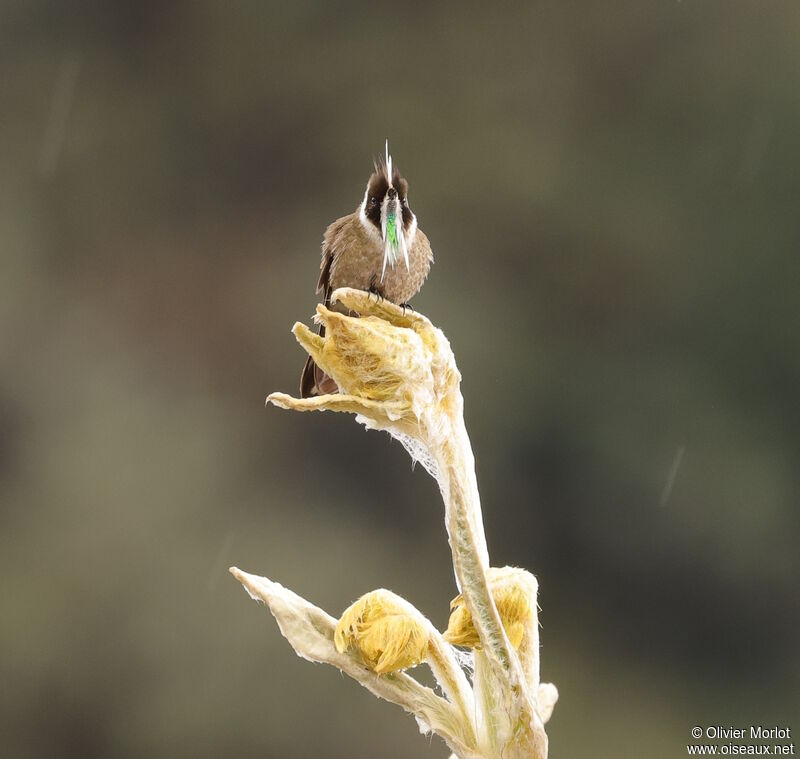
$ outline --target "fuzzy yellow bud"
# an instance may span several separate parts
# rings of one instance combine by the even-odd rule
[[[534,615],[532,605],[535,601],[536,582],[532,575],[524,570],[512,567],[502,568],[488,568],[487,573],[488,585],[507,635],[512,645],[518,650],[522,642],[525,630]],[[447,630],[444,634],[444,639],[453,645],[477,649],[481,649],[481,642],[473,624],[471,614],[460,594],[451,603],[452,610]]]
[[[335,646],[340,653],[352,648],[358,649],[367,665],[379,675],[399,671],[419,664],[426,658],[429,644],[429,630],[425,620],[409,603],[387,590],[379,589],[364,595],[344,612],[336,627],[334,637]]]

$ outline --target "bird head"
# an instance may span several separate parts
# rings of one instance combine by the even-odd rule
[[[382,281],[388,264],[393,268],[399,257],[403,257],[407,270],[409,267],[408,248],[416,226],[416,219],[408,204],[408,183],[394,166],[388,148],[388,139],[385,148],[385,155],[377,160],[367,186],[361,209],[362,218],[374,226],[379,233],[384,246]]]

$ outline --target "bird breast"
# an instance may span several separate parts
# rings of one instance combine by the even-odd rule
[[[410,300],[420,289],[428,273],[432,259],[430,245],[424,233],[417,229],[409,250],[409,265],[408,270],[401,256],[393,266],[387,265],[382,281],[384,246],[377,230],[366,230],[357,213],[334,222],[326,232],[323,247],[328,249],[332,256],[330,283],[333,289],[340,287],[350,287],[365,290],[375,287],[388,299],[396,303],[404,303]]]

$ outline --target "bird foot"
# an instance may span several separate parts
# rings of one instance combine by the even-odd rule
[[[374,294],[376,297],[376,302],[382,302],[385,298],[385,297],[381,289],[377,286],[376,282],[377,276],[373,275],[371,282],[366,291],[370,294]]]

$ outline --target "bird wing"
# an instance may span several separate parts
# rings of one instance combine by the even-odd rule
[[[316,293],[323,292],[323,302],[326,307],[330,307],[330,298],[332,291],[331,276],[337,254],[336,242],[340,229],[347,222],[348,216],[334,221],[325,231],[322,246],[322,257]],[[300,392],[302,399],[322,394],[339,392],[335,382],[318,367],[309,355],[301,375]],[[317,330],[321,337],[325,335],[324,325],[320,324]]]
[[[323,250],[323,256],[320,267],[321,269],[316,289],[316,293],[324,292],[324,301],[327,306],[331,290],[330,281],[330,276],[334,255],[332,251],[328,248]]]
[[[427,262],[434,263],[434,257],[431,245],[427,235],[418,228],[415,235],[415,244],[420,243],[426,251],[427,255]]]
[[[329,306],[329,299],[332,288],[330,282],[333,271],[341,242],[339,232],[350,221],[350,216],[339,218],[329,225],[324,234],[322,246],[322,258],[320,266],[320,275],[318,280],[316,293],[324,292],[324,304]]]

